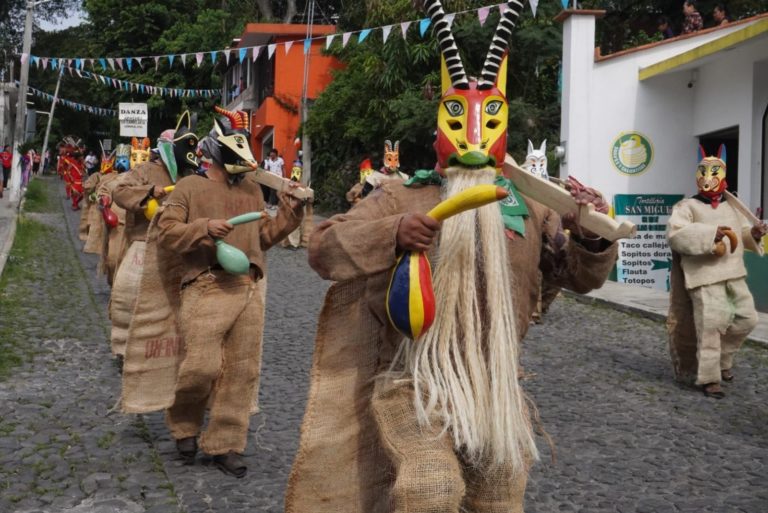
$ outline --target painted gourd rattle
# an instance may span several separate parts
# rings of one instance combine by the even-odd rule
[[[241,250],[231,245],[226,243],[221,239],[215,239],[216,248],[216,256],[217,260],[223,269],[231,274],[246,274],[249,272],[250,262],[246,254]],[[252,212],[240,215],[227,220],[228,224],[237,225],[259,220],[265,216],[265,212]]]

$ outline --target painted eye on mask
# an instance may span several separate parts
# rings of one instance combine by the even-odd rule
[[[461,102],[451,100],[444,102],[445,107],[450,115],[455,117],[460,116],[464,113],[464,108]]]
[[[720,170],[721,169],[720,166],[714,166],[711,168],[711,172],[714,174],[718,173]]]
[[[700,176],[704,176],[706,173],[706,168],[703,166],[698,166],[697,171]]]
[[[498,114],[502,107],[503,102],[496,100],[488,102],[485,108],[486,113],[490,115],[494,115]]]

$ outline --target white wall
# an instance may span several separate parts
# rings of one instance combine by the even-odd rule
[[[763,127],[763,118],[768,108],[768,58],[754,64],[753,73],[753,101],[752,146],[751,159],[752,163],[751,172],[751,190],[755,191],[750,197],[749,206],[753,209],[760,206],[760,196],[759,192],[762,188],[763,201],[762,208],[768,212],[768,173],[763,173],[764,159],[763,151],[764,131],[767,127]],[[768,140],[766,144],[768,152]]]
[[[584,35],[594,34],[594,17],[583,15],[567,18],[564,29],[563,108],[561,140],[567,142],[566,163],[561,166],[561,176],[570,174],[599,189],[610,199],[615,194],[665,193],[690,195],[695,192],[694,176],[698,135],[735,125],[740,126],[739,183],[755,186],[753,126],[762,120],[756,120],[752,102],[753,95],[768,94],[768,86],[759,87],[763,93],[758,93],[757,76],[753,82],[753,63],[759,54],[767,55],[763,37],[728,52],[721,52],[689,67],[700,67],[697,82],[690,89],[691,69],[686,69],[656,76],[641,82],[638,75],[639,70],[737,30],[744,29],[743,25],[664,44],[595,63],[593,57],[593,44],[585,40]],[[614,139],[626,131],[638,131],[650,139],[654,152],[652,164],[641,174],[629,176],[619,173],[611,162],[610,151]],[[749,191],[740,191],[745,200],[752,202]]]

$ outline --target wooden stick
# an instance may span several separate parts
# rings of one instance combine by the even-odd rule
[[[736,210],[746,217],[747,220],[751,222],[753,226],[756,226],[762,224],[762,220],[761,220],[745,205],[734,195],[728,190],[724,190],[724,195],[726,198],[728,203]]]
[[[289,184],[297,183],[290,180],[271,173],[261,168],[259,168],[252,173],[256,182],[267,186],[279,192],[289,192],[296,198],[304,200],[314,200],[314,191],[308,187],[304,187],[292,188]]]
[[[569,192],[549,181],[538,177],[518,167],[512,158],[507,154],[503,168],[505,174],[522,194],[552,209],[562,216],[567,213],[577,213],[577,223],[583,227],[612,242],[622,238],[633,238],[636,234],[636,228],[634,224],[625,220],[620,223],[612,218],[595,210],[594,205],[589,204],[585,207],[577,204]]]

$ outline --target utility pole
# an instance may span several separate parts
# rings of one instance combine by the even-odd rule
[[[304,129],[308,118],[308,90],[309,72],[311,52],[311,41],[313,29],[315,6],[315,1],[311,0],[308,11],[306,39],[310,39],[310,44],[304,57],[303,81],[300,118],[300,123],[302,127],[302,184],[306,186],[311,183],[311,158],[312,158],[310,138]]]
[[[26,15],[24,37],[23,41],[20,78],[20,84],[17,103],[15,128],[13,142],[13,154],[12,167],[10,181],[10,202],[17,202],[20,200],[21,172],[19,165],[21,158],[19,151],[19,146],[22,142],[24,137],[24,131],[29,68],[32,38],[33,20],[34,6],[46,3],[51,0],[43,0],[36,2],[32,0],[27,0],[26,7]]]
[[[46,131],[44,137],[41,160],[40,172],[46,169],[48,143],[52,122],[56,104],[58,100],[58,94],[63,73],[64,68],[60,66],[60,72],[57,81],[51,107],[49,114]]]

